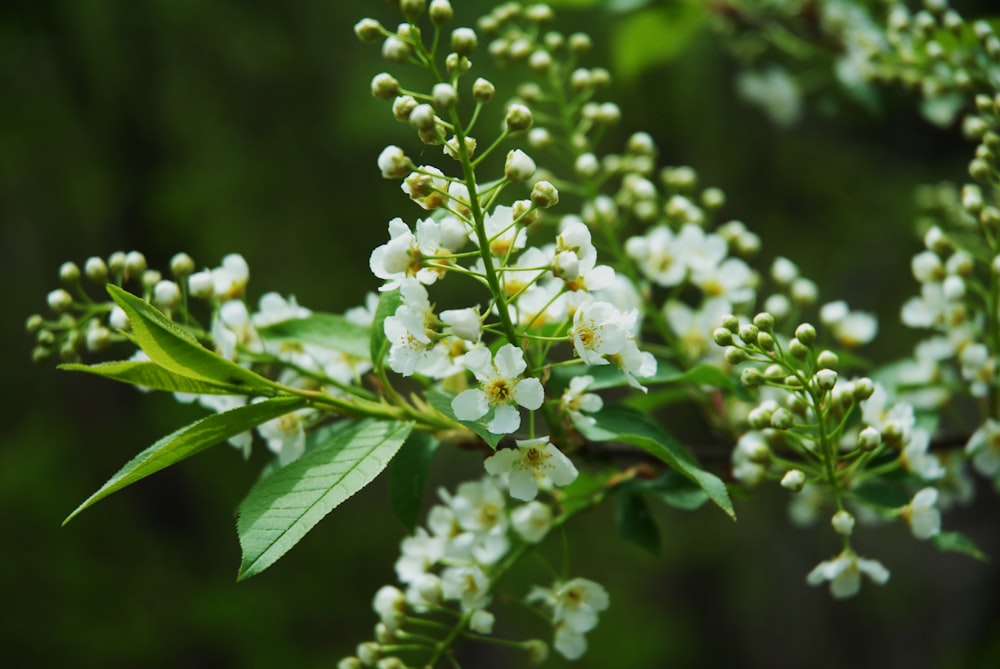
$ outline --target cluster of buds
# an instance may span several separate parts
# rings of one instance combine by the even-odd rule
[[[83,354],[103,351],[111,344],[125,339],[119,332],[127,327],[126,315],[102,292],[107,283],[136,286],[143,297],[167,313],[180,308],[185,297],[181,286],[194,270],[194,263],[186,253],[177,254],[170,262],[170,278],[165,278],[161,271],[148,267],[146,256],[137,251],[126,252],[116,251],[106,259],[96,256],[86,259],[82,268],[73,261],[64,262],[59,269],[60,287],[48,292],[47,304],[52,315],[34,314],[27,319],[26,328],[37,339],[33,357],[37,363],[57,356],[64,362],[77,362]],[[88,287],[100,291],[97,299],[88,292]]]

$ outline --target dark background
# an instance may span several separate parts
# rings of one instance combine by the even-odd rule
[[[380,180],[374,159],[385,144],[415,141],[368,92],[369,77],[384,68],[376,47],[358,44],[350,27],[363,15],[398,22],[384,2],[301,0],[294,3],[176,0],[13,0],[0,9],[0,285],[4,286],[2,345],[7,352],[0,440],[0,607],[0,664],[11,667],[330,667],[372,633],[371,595],[390,578],[402,527],[391,517],[382,481],[346,503],[275,567],[243,584],[234,582],[239,556],[233,512],[263,462],[258,456],[247,466],[233,449],[218,448],[121,492],[62,529],[59,522],[132,455],[200,412],[117,385],[32,365],[24,318],[42,309],[61,262],[139,248],[160,268],[177,251],[187,251],[202,266],[214,266],[227,251],[243,253],[251,265],[251,294],[278,289],[316,310],[341,310],[360,302],[359,289],[377,286],[367,267],[369,250],[384,240],[388,218],[419,216],[394,183]],[[612,608],[589,637],[592,649],[578,667],[743,666],[1000,667],[997,571],[993,565],[936,552],[897,526],[860,532],[858,547],[889,566],[893,578],[883,589],[866,584],[860,597],[841,603],[803,582],[812,565],[837,551],[828,529],[794,530],[784,521],[786,496],[776,489],[737,502],[738,524],[709,508],[690,514],[657,508],[665,551],[656,558],[617,540],[609,509],[598,510],[569,529],[575,573],[601,581],[612,594]],[[729,195],[725,215],[743,220],[765,240],[763,259],[788,255],[832,298],[881,313],[883,337],[866,352],[885,361],[907,354],[917,336],[891,324],[904,298],[916,291],[907,266],[919,243],[912,234],[913,185],[963,177],[970,148],[953,129],[935,130],[919,119],[906,95],[888,93],[878,114],[843,103],[833,114],[813,112],[793,130],[779,130],[733,95],[733,66],[713,33],[703,29],[676,56],[613,89],[625,115],[613,148],[632,130],[647,129],[660,143],[662,164],[689,164]],[[945,528],[966,531],[991,555],[1000,555],[1000,503],[982,486],[980,502],[945,516]],[[591,64],[606,64],[616,22],[597,10],[579,10],[562,25],[587,28],[598,44]],[[447,453],[436,463],[435,483],[453,483],[457,472],[476,471],[466,454]],[[518,658],[491,650],[466,666],[519,667]],[[481,2],[458,2],[459,25],[471,23]]]

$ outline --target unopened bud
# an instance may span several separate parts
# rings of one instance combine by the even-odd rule
[[[831,520],[831,524],[834,530],[839,534],[846,536],[850,536],[854,528],[855,520],[852,514],[844,510],[840,510],[835,513]]]
[[[69,261],[62,263],[59,269],[59,276],[61,281],[66,285],[71,285],[75,284],[79,281],[81,274],[79,266],[76,263]]]
[[[506,125],[510,130],[515,132],[529,130],[533,122],[533,116],[531,110],[524,105],[515,103],[510,105],[507,110],[506,119]]]
[[[478,46],[478,37],[473,29],[465,27],[461,27],[452,31],[451,38],[451,47],[453,51],[463,56],[467,56]]]
[[[536,207],[545,208],[553,206],[559,202],[559,194],[557,188],[550,182],[546,180],[540,180],[533,185],[530,197],[532,202]]]
[[[378,21],[370,18],[363,18],[354,25],[354,31],[356,35],[362,42],[373,43],[382,39],[388,33]]]
[[[480,77],[476,79],[473,85],[473,96],[477,101],[488,102],[492,99],[495,93],[495,86],[488,80]]]
[[[60,288],[49,292],[47,296],[47,303],[53,311],[60,313],[68,311],[73,304],[74,300],[70,293],[65,290]]]
[[[801,470],[795,469],[791,469],[786,472],[782,478],[780,484],[786,489],[793,492],[798,492],[802,490],[805,484],[806,480],[805,474]]]

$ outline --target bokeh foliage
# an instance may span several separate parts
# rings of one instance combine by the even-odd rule
[[[389,578],[402,528],[392,517],[383,481],[353,499],[269,573],[238,585],[234,510],[264,461],[221,448],[141,483],[61,530],[59,521],[135,452],[197,415],[197,409],[105,382],[32,366],[22,319],[40,309],[61,261],[140,248],[159,266],[180,249],[210,267],[227,251],[241,252],[251,265],[251,294],[276,289],[317,310],[352,307],[375,283],[366,263],[392,215],[414,220],[419,214],[392,183],[380,180],[373,160],[384,144],[409,139],[368,91],[368,79],[381,68],[375,51],[356,43],[350,27],[362,16],[396,20],[383,2],[302,0],[292,3],[174,0],[10,0],[0,11],[0,262],[7,294],[1,335],[9,369],[0,434],[0,501],[6,533],[1,585],[6,609],[0,654],[6,666],[197,667],[328,667],[370,633],[370,595]],[[625,112],[618,141],[640,128],[657,138],[663,164],[689,164],[729,195],[726,213],[760,233],[765,257],[789,255],[820,285],[824,296],[883,314],[883,338],[867,353],[886,360],[908,352],[914,337],[891,323],[904,297],[915,290],[910,277],[914,185],[963,177],[968,147],[953,128],[928,127],[906,94],[889,92],[876,112],[837,100],[788,131],[776,128],[733,94],[734,65],[695,2],[556,2],[568,27],[590,31],[598,45],[592,62],[622,66],[624,74],[611,94]],[[938,553],[883,531],[877,551],[894,573],[891,584],[847,603],[831,603],[825,592],[806,588],[803,578],[823,536],[786,527],[780,490],[738,503],[736,526],[717,513],[653,509],[664,536],[663,554],[654,558],[615,540],[610,508],[568,530],[576,572],[601,579],[612,594],[612,608],[591,638],[592,652],[576,666],[638,668],[669,666],[814,666],[998,666],[1000,658],[996,568]],[[945,517],[998,557],[997,501],[984,497],[975,509]],[[480,465],[454,452],[438,460],[434,484],[449,482]],[[636,49],[650,25],[664,34],[657,50]],[[486,2],[457,1],[459,20],[467,23]],[[469,666],[517,666],[501,653]],[[502,71],[495,76],[501,94],[514,80]]]

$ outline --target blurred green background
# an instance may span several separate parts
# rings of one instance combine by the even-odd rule
[[[177,251],[187,251],[201,266],[214,266],[225,252],[241,252],[251,264],[251,294],[278,289],[316,310],[343,310],[377,285],[367,268],[369,250],[384,240],[388,218],[420,215],[393,183],[380,180],[374,158],[385,144],[415,142],[367,92],[370,76],[384,68],[376,48],[357,43],[350,28],[363,15],[395,25],[395,11],[379,0],[297,0],[294,4],[244,0],[9,0],[0,11],[0,275],[8,289],[0,337],[7,352],[0,451],[0,512],[4,535],[0,579],[0,665],[7,667],[329,667],[371,633],[370,597],[390,578],[402,527],[390,516],[383,481],[351,500],[271,570],[245,583],[234,583],[239,557],[233,512],[263,461],[245,464],[233,449],[218,448],[121,492],[62,529],[60,521],[135,452],[200,413],[164,397],[143,396],[126,387],[32,365],[24,318],[42,309],[61,261],[139,248],[160,268]],[[592,651],[575,666],[630,668],[717,666],[1000,667],[1000,586],[997,568],[919,545],[899,526],[863,533],[858,545],[892,569],[891,583],[843,603],[803,583],[807,570],[836,551],[826,530],[791,530],[784,518],[785,496],[776,490],[739,503],[737,525],[709,508],[690,514],[657,509],[665,553],[655,558],[617,540],[608,508],[570,528],[574,573],[602,581],[612,594],[612,607],[590,638]],[[697,23],[676,36],[676,54],[618,83],[611,93],[625,113],[613,150],[630,131],[648,129],[660,143],[662,164],[689,164],[729,195],[725,216],[742,219],[765,240],[763,258],[788,255],[832,298],[883,314],[883,338],[866,353],[888,360],[905,354],[917,337],[891,325],[903,299],[914,291],[907,265],[918,244],[911,232],[913,185],[963,177],[969,147],[951,130],[929,128],[903,95],[887,94],[882,114],[843,104],[833,113],[811,113],[792,130],[779,130],[733,94],[734,69],[716,35]],[[597,42],[591,64],[628,63],[630,46],[615,32],[625,17],[586,7],[563,12],[564,30],[585,28]],[[986,493],[974,506],[945,516],[946,527],[967,532],[990,554],[1000,557],[1000,502]],[[449,453],[435,465],[436,485],[479,467],[467,455]],[[519,660],[501,651],[473,650],[466,667],[518,667]],[[459,25],[468,25],[487,3],[455,0]],[[502,72],[495,77],[503,99],[513,80]]]

